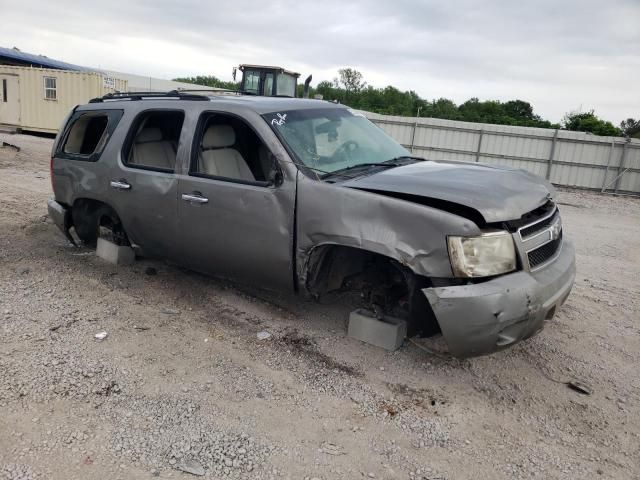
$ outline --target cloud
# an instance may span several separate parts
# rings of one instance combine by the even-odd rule
[[[635,0],[612,0],[608,2],[540,0],[535,2],[455,0],[450,2],[411,0],[366,0],[310,2],[275,0],[266,3],[253,0],[208,2],[155,0],[130,1],[114,0],[98,3],[63,0],[56,2],[35,0],[4,10],[0,44],[74,63],[165,78],[209,73],[229,80],[232,67],[240,63],[278,64],[305,74],[313,72],[315,81],[334,78],[339,67],[350,66],[360,69],[369,83],[376,86],[392,85],[413,90],[425,98],[448,97],[459,103],[471,97],[505,100],[518,98],[530,101],[541,116],[557,121],[569,110],[593,108],[602,116],[616,123],[629,116],[640,117],[640,98],[635,92],[634,79],[640,78],[640,4]]]

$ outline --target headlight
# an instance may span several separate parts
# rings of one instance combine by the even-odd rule
[[[488,232],[476,237],[467,237],[451,236],[447,237],[449,254],[453,272],[456,277],[486,277],[509,272],[514,270],[516,266],[515,248],[511,234],[505,231]]]

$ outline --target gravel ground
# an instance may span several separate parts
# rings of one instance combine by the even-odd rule
[[[0,134],[0,139],[20,146],[22,150],[0,149],[0,479],[103,479],[194,478],[194,474],[217,479],[512,479],[640,478],[640,200],[564,190],[558,195],[567,237],[576,243],[578,270],[576,285],[568,301],[540,335],[505,352],[466,361],[434,357],[410,343],[392,354],[345,337],[344,322],[351,305],[348,297],[327,298],[320,304],[232,285],[157,261],[140,260],[130,267],[115,267],[99,261],[91,250],[71,248],[46,216],[46,200],[50,195],[48,164],[51,139]],[[591,396],[581,395],[560,382],[576,378],[594,388]],[[256,333],[267,330],[271,337],[260,341]],[[103,330],[109,334],[101,342],[93,336]]]

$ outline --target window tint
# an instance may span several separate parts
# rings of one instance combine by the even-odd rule
[[[97,151],[101,141],[106,140],[106,134],[108,122],[108,117],[106,113],[88,113],[80,116],[73,122],[61,151],[65,153],[89,156],[93,154]]]
[[[267,148],[253,130],[242,120],[234,116],[219,114],[205,114],[200,121],[199,135],[196,139],[190,174],[198,176],[207,176],[251,183],[266,184],[273,168],[273,161],[272,156]]]
[[[129,136],[123,157],[128,166],[164,171],[174,171],[175,167],[177,149],[184,119],[184,113],[180,111],[151,111],[141,114],[135,121]]]
[[[48,100],[57,100],[57,79],[54,77],[44,77],[44,98]]]

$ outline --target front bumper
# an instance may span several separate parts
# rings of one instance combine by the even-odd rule
[[[563,304],[570,292],[575,279],[575,252],[572,244],[565,240],[557,259],[547,266],[535,272],[527,272],[523,271],[505,275],[482,283],[460,286],[429,288],[422,290],[430,303],[452,355],[459,357],[468,357],[495,352],[536,334],[543,328],[545,320],[551,319],[559,306]]]
[[[71,209],[70,209],[59,203],[52,198],[48,199],[48,214],[51,219],[58,227],[69,241],[76,246],[76,243],[71,235],[69,231],[72,225]]]

